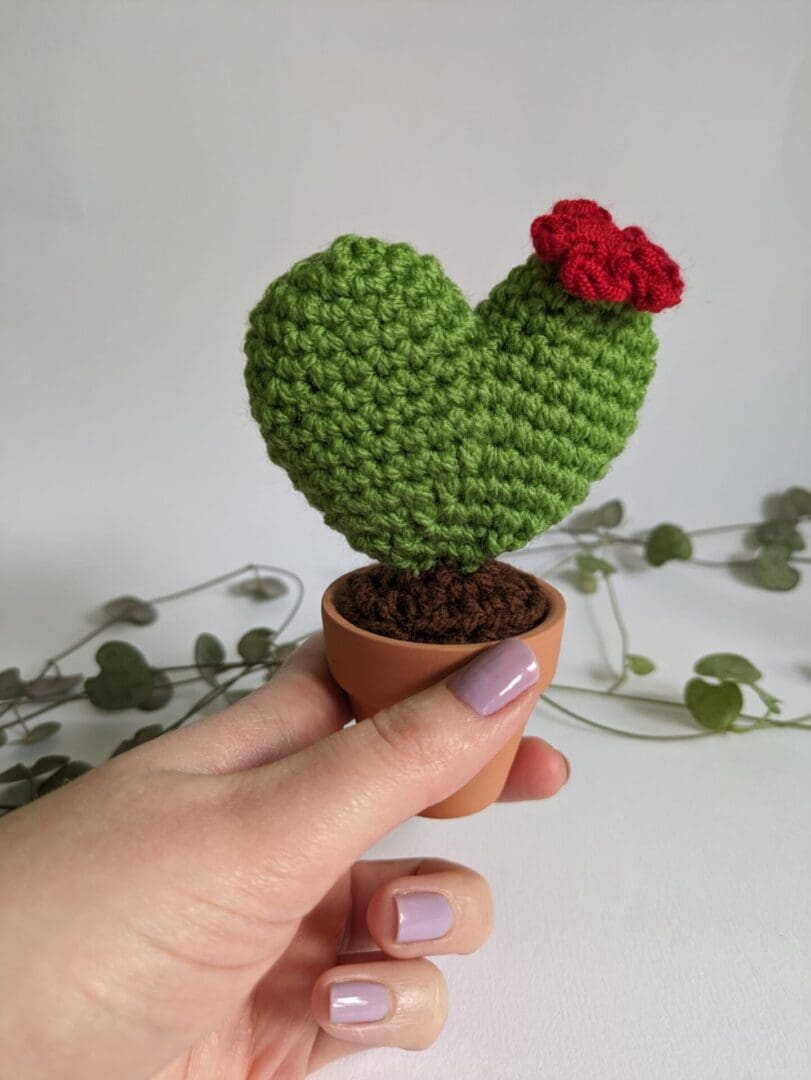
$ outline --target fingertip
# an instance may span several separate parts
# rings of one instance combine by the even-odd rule
[[[566,784],[570,775],[570,765],[567,758],[558,750],[542,739],[534,736],[527,736],[522,741],[500,799],[504,802],[535,800],[545,799],[554,795]]]

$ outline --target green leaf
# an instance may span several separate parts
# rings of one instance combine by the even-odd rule
[[[766,706],[769,712],[780,714],[781,710],[780,705],[780,700],[776,698],[764,689],[756,684],[751,687],[757,694]]]
[[[80,686],[83,676],[79,674],[69,675],[44,676],[25,684],[25,696],[32,700],[46,700],[69,696],[75,690]]]
[[[217,674],[221,667],[226,655],[224,647],[217,637],[209,633],[201,633],[196,640],[194,648],[194,659],[201,676],[212,686],[218,686]]]
[[[592,594],[597,591],[599,584],[599,580],[596,574],[592,573],[580,572],[575,574],[573,579],[576,587],[579,591],[585,594]]]
[[[716,731],[726,731],[741,713],[743,706],[743,696],[739,686],[734,682],[725,681],[718,684],[710,683],[700,678],[692,678],[685,686],[685,704],[696,721],[705,728]]]
[[[805,541],[793,522],[781,520],[763,522],[755,531],[758,541],[764,546],[775,545],[785,546],[790,551],[798,551],[804,549]]]
[[[21,763],[17,763],[4,771],[0,774],[0,783],[13,783],[30,778],[31,772],[29,767]]]
[[[101,709],[111,711],[148,705],[154,690],[154,679],[153,672],[140,652],[129,643],[113,641],[103,644],[95,655],[101,673],[85,680],[85,690],[91,703]]]
[[[707,655],[701,658],[694,664],[694,671],[698,674],[744,684],[754,684],[762,678],[762,673],[747,659],[737,654],[729,653],[719,653]]]
[[[22,696],[25,688],[20,676],[19,668],[8,668],[0,672],[0,699],[14,699]]]
[[[231,592],[237,595],[247,596],[258,601],[272,600],[284,595],[289,591],[286,583],[278,577],[262,575],[252,577],[236,584],[231,587]]]
[[[762,588],[775,591],[787,591],[796,587],[800,580],[800,572],[788,562],[789,551],[782,545],[766,546],[760,552],[752,565],[752,572],[755,582]]]
[[[149,699],[138,707],[144,711],[154,711],[165,707],[172,698],[174,693],[174,689],[168,676],[164,671],[152,668],[153,686]]]
[[[141,728],[136,731],[134,735],[122,741],[112,752],[111,757],[115,757],[155,738],[159,737],[163,732],[163,727],[156,723]]]
[[[37,788],[37,797],[45,795],[64,786],[85,773],[91,771],[92,767],[89,763],[78,760],[69,760],[51,776],[39,784]]]
[[[112,600],[105,604],[102,610],[106,622],[124,622],[139,625],[149,625],[158,619],[158,611],[154,606],[137,597],[131,596],[122,596]]]
[[[611,563],[603,559],[588,553],[582,553],[577,556],[576,562],[578,570],[582,573],[589,573],[610,574],[615,573],[617,568]]]
[[[237,689],[235,690],[227,691],[225,695],[226,699],[229,704],[234,704],[253,693],[253,689]]]
[[[298,648],[298,642],[288,642],[276,646],[273,650],[273,660],[277,662],[281,663]]]
[[[247,663],[260,663],[269,657],[271,648],[274,631],[264,627],[259,627],[248,631],[242,636],[238,644],[237,649],[240,655]]]
[[[622,521],[624,517],[624,507],[622,501],[614,499],[608,502],[599,508],[596,513],[597,522],[601,526],[607,528],[613,528],[619,525]]]
[[[797,517],[811,517],[811,491],[801,487],[792,487],[787,490],[784,496],[790,507]]]
[[[20,741],[25,745],[32,745],[40,742],[50,737],[61,730],[62,724],[57,721],[48,721],[35,726],[29,729],[24,735]]]
[[[686,533],[678,526],[667,522],[656,527],[648,536],[645,547],[645,557],[650,565],[658,567],[673,559],[688,560],[692,554],[692,543]]]
[[[655,671],[655,665],[653,661],[643,655],[635,654],[627,654],[625,658],[628,666],[632,673],[639,676],[645,676]]]
[[[30,768],[31,773],[36,776],[50,772],[66,764],[70,760],[66,755],[49,755],[39,758]]]

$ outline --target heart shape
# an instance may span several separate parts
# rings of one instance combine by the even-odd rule
[[[125,642],[111,641],[101,646],[96,653],[96,661],[100,667],[99,675],[85,679],[85,690],[90,701],[97,707],[108,711],[137,707],[149,707],[155,682],[153,673],[140,651]]]
[[[433,256],[420,255],[409,246],[347,235],[298,264],[271,284],[251,314],[245,346],[251,408],[272,460],[285,468],[294,484],[353,547],[392,567],[419,572],[444,564],[469,572],[505,552],[518,548],[570,512],[626,444],[653,371],[656,344],[650,314],[625,304],[587,301],[563,288],[556,263],[532,258],[517,267],[473,310]]]

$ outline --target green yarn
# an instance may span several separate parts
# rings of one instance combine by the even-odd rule
[[[409,245],[342,235],[326,250],[300,262],[273,283],[252,312],[245,344],[250,405],[272,460],[286,469],[293,483],[354,548],[394,568],[421,572],[443,563],[469,573],[500,554],[517,549],[561,519],[583,498],[627,442],[653,371],[656,346],[650,315],[628,306],[577,299],[561,288],[553,268],[533,257],[513,270],[474,311],[434,257],[417,254]]]

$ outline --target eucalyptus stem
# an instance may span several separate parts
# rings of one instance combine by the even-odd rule
[[[586,717],[560,704],[546,694],[543,694],[541,700],[559,712],[590,727],[628,738],[649,741],[681,741],[721,734],[721,732],[707,730],[703,731],[680,734],[657,735],[638,732],[633,732],[606,725]]]

